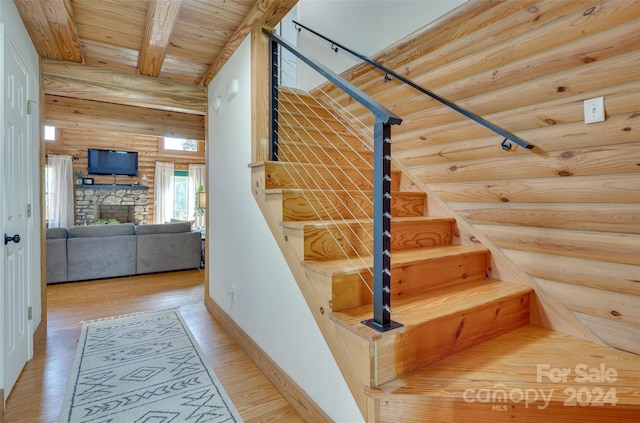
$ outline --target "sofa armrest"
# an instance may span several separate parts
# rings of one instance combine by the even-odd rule
[[[67,239],[66,236],[63,238],[48,238],[46,241],[46,283],[49,284],[68,281],[67,250]]]

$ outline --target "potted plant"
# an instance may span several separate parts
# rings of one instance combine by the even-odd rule
[[[204,189],[203,185],[201,185],[197,188],[195,197],[194,214],[195,219],[199,216],[204,216],[206,212],[206,208],[201,203],[201,198],[200,193],[204,194]]]
[[[73,173],[75,178],[76,178],[76,184],[78,185],[82,184],[82,183],[84,176],[83,172],[79,170],[75,169],[74,169]]]

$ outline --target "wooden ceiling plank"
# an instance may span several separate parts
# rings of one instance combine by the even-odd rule
[[[42,3],[54,39],[62,59],[68,61],[81,63],[83,60],[77,28],[74,20],[71,0],[46,0]]]
[[[59,49],[49,23],[45,9],[45,3],[39,1],[27,0],[13,0],[33,43],[40,56],[51,59],[62,60],[62,55]]]
[[[139,57],[138,69],[140,74],[149,76],[158,77],[163,64],[170,37],[180,12],[181,0],[150,0],[143,41]]]
[[[291,10],[298,0],[258,0],[246,16],[240,25],[221,51],[213,61],[212,65],[202,78],[200,84],[206,86],[229,59],[233,53],[256,25],[263,25],[269,27],[273,27]]]

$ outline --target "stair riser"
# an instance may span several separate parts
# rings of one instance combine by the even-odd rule
[[[285,192],[283,196],[283,221],[300,221],[334,219],[357,219],[370,218],[373,213],[373,207],[371,199],[365,193],[351,192],[345,193],[317,192],[304,194]],[[391,215],[398,217],[423,216],[425,212],[425,196],[414,193],[397,193],[392,196],[391,203]]]
[[[284,140],[279,143],[279,159],[284,162],[295,162],[327,165],[369,167],[373,162],[373,156],[371,152],[367,150],[355,149],[339,150],[317,146],[312,146],[305,144],[288,142]]]
[[[529,323],[529,293],[506,298],[497,298],[493,301],[482,306],[413,327],[407,327],[393,337],[379,341],[387,345],[379,345],[378,368],[378,385],[389,381],[400,375],[417,369],[468,348],[525,325]]]
[[[347,255],[352,256],[362,256],[371,255],[373,250],[373,241],[371,236],[373,229],[373,223],[362,223],[364,224],[340,225],[322,228],[305,228],[305,260],[326,260],[343,258]],[[447,245],[451,243],[452,235],[452,224],[448,221],[434,221],[400,222],[392,221],[391,228],[391,252],[395,252],[408,249]]]
[[[341,149],[362,148],[363,144],[359,137],[353,134],[344,132],[342,133],[328,132],[330,131],[321,132],[316,129],[295,127],[285,124],[279,124],[278,130],[279,138],[290,141],[306,143],[310,145],[336,148]]]
[[[280,104],[280,109],[297,110],[302,113],[330,117],[334,116],[334,113],[326,108],[323,104],[319,103],[316,99],[307,94],[301,93],[294,93],[282,91],[279,91],[278,96]]]
[[[373,178],[373,170],[368,169],[325,167],[277,162],[268,162],[265,167],[266,189],[296,188],[307,189],[364,190],[372,190]],[[392,190],[398,190],[400,185],[400,172],[392,171]]]
[[[280,123],[288,125],[295,125],[304,128],[316,128],[329,131],[334,131],[343,132],[348,131],[347,127],[339,120],[332,116],[322,115],[316,114],[316,112],[307,110],[306,112],[302,109],[298,110],[294,107],[286,106],[286,108],[281,108],[278,113],[278,118]]]
[[[392,266],[391,273],[391,304],[394,297],[411,295],[430,290],[485,278],[488,261],[487,253],[479,252],[475,254],[456,255],[442,257],[435,260],[426,260],[402,266]],[[373,277],[370,271],[364,271],[360,273],[334,275],[333,280],[332,298],[333,304],[333,311],[337,312],[372,303],[372,296],[367,287],[373,285]]]
[[[585,406],[567,406],[564,401],[550,401],[546,403],[537,389],[531,387],[529,391],[521,388],[514,388],[507,391],[507,395],[513,393],[516,400],[523,396],[521,401],[487,401],[481,396],[482,402],[472,395],[478,395],[477,391],[472,391],[467,400],[463,398],[453,400],[439,397],[411,396],[390,396],[382,400],[377,400],[378,422],[383,423],[463,422],[468,423],[511,423],[515,422],[528,423],[582,423],[627,422],[637,421],[640,411],[640,407],[629,408],[605,406],[601,407]],[[537,401],[527,404],[526,394],[533,398],[534,392],[539,395]],[[495,393],[495,389],[490,389],[490,393]],[[550,395],[547,390],[544,395]]]

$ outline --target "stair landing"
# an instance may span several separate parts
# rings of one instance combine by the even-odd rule
[[[600,346],[547,329],[531,325],[522,327],[397,378],[375,388],[367,388],[367,395],[376,401],[379,422],[564,422],[640,422],[640,357],[617,350]]]

